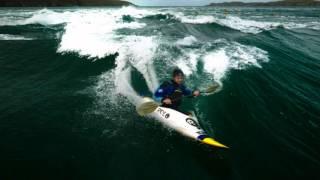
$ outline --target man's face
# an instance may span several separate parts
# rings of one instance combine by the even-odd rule
[[[178,84],[182,84],[184,80],[184,76],[182,75],[178,75],[173,78],[174,82],[176,82]]]

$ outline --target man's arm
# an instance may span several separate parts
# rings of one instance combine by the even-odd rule
[[[168,89],[167,91],[168,82],[164,82],[155,92],[154,95],[154,99],[159,102],[161,102],[163,99],[164,98],[168,96],[168,91],[167,93]]]
[[[156,91],[154,95],[154,99],[159,102],[161,102],[164,96],[164,89],[160,87],[156,90]]]
[[[193,91],[190,89],[184,86],[182,86],[182,92],[184,96],[192,96],[190,95],[197,97],[195,96],[199,96],[200,95],[200,91],[199,90],[195,90]]]
[[[188,88],[183,85],[181,89],[184,96],[191,96],[193,91],[192,90]]]

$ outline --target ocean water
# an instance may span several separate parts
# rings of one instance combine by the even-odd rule
[[[0,179],[190,179],[230,179],[234,180],[281,179],[319,179],[320,157],[320,8],[250,8],[174,7],[151,8],[124,7],[120,8],[51,8],[44,9],[26,8],[0,8]],[[209,135],[229,146],[229,150],[215,149],[189,139],[162,125],[154,119],[139,117],[135,111],[136,104],[141,100],[141,96],[149,96],[161,82],[169,78],[173,67],[180,67],[186,73],[186,85],[192,88],[204,89],[214,82],[221,83],[221,89],[214,94],[184,101],[184,106],[195,111],[202,126]]]

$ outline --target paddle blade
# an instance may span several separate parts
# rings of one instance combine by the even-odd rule
[[[150,102],[146,102],[142,104],[136,108],[138,114],[142,116],[144,116],[153,112],[154,112],[159,105],[159,104],[153,101],[148,101]]]
[[[208,87],[204,92],[205,93],[209,93],[207,94],[215,92],[220,86],[218,83],[214,83],[214,84]]]

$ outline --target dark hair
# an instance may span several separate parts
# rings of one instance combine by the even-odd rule
[[[184,74],[182,70],[178,68],[176,68],[173,70],[172,77],[181,76],[179,75],[184,76]]]

